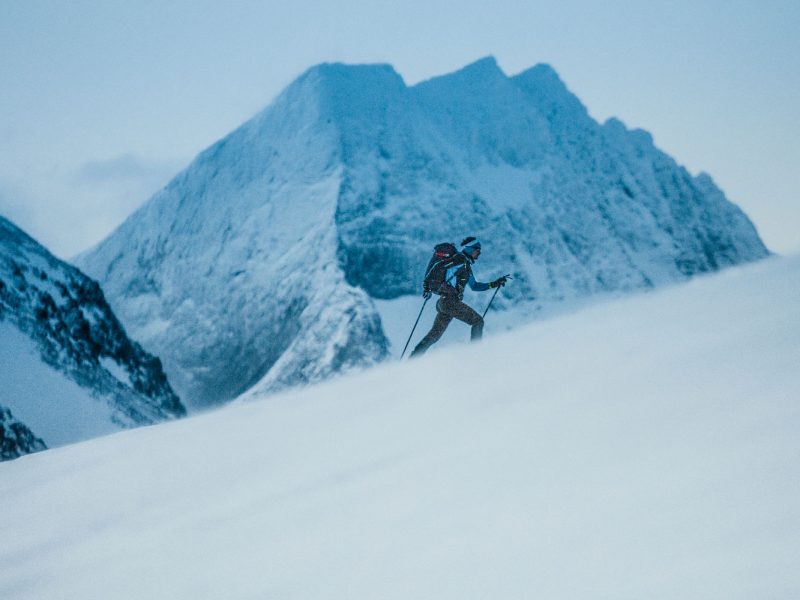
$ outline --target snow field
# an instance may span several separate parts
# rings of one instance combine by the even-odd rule
[[[442,348],[417,361],[388,364],[354,376],[166,424],[134,430],[0,464],[0,597],[12,599],[87,598],[454,598],[695,598],[712,599],[793,598],[800,595],[800,462],[800,370],[800,258],[770,260],[648,294],[642,294],[485,339],[481,344]]]

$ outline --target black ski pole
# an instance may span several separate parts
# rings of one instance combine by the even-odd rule
[[[401,354],[400,359],[402,359],[407,349],[411,339],[420,319],[428,300],[430,299],[430,296],[425,299],[419,314],[409,336],[409,337]]]
[[[483,314],[482,313],[482,318],[485,317],[485,316],[489,309],[495,297],[499,291],[500,287],[499,285],[495,290],[495,291],[492,297]]]
[[[495,290],[495,291],[492,297],[483,314],[482,313],[482,318],[484,318],[492,304],[495,297],[499,291],[499,289],[503,286],[498,286]],[[508,275],[504,276],[507,280],[512,278]]]

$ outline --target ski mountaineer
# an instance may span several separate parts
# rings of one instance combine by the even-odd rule
[[[435,281],[437,270],[434,261],[429,266],[423,286],[423,297],[427,300],[433,292],[440,296],[436,305],[437,315],[431,329],[417,345],[409,357],[419,356],[425,353],[429,347],[439,340],[454,317],[471,326],[471,341],[480,340],[485,320],[476,311],[463,302],[463,293],[468,284],[473,291],[483,291],[504,286],[507,280],[506,275],[488,283],[476,282],[472,272],[472,265],[481,255],[481,242],[471,235],[461,242],[462,249],[447,261],[447,268],[439,275],[440,281]]]

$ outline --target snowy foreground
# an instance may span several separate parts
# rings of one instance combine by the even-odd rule
[[[444,348],[416,362],[395,363],[321,385],[175,422],[125,432],[0,464],[0,599],[139,599],[143,598],[454,599],[760,599],[800,598],[800,258],[771,260],[679,286],[610,303],[487,339],[480,345]]]

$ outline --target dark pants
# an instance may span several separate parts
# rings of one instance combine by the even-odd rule
[[[411,353],[410,357],[421,355],[432,345],[439,340],[450,323],[454,318],[471,325],[471,341],[479,340],[482,336],[484,320],[476,311],[455,297],[451,296],[441,296],[436,305],[437,315],[431,329],[419,343]]]

